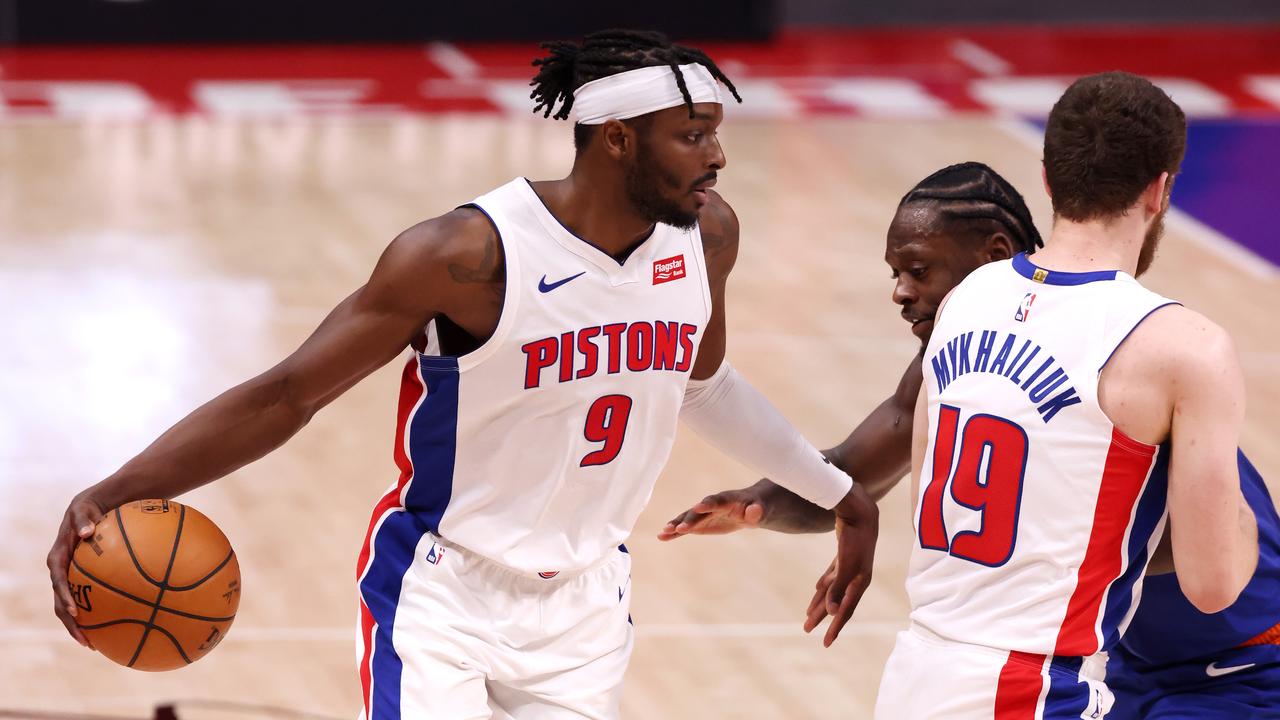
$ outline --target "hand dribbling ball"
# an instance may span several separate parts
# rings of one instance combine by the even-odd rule
[[[95,528],[94,534],[77,544],[68,573],[70,589],[77,608],[76,622],[96,650],[120,665],[146,671],[165,671],[189,665],[212,650],[225,636],[235,616],[241,593],[240,573],[236,556],[226,537],[210,519],[188,506],[169,500],[141,500],[111,510]]]

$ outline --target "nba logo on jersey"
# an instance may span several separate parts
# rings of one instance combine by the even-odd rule
[[[665,283],[683,278],[686,274],[685,263],[683,255],[680,255],[672,257],[653,261],[653,285]]]
[[[1027,293],[1022,300],[1018,309],[1015,314],[1015,321],[1025,322],[1029,316],[1030,308],[1036,297],[1036,293]]]
[[[442,560],[445,549],[434,542],[426,557],[426,561],[431,564],[436,565]]]

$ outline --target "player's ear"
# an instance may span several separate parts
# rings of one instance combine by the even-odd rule
[[[988,262],[1003,260],[1012,258],[1015,253],[1015,244],[1011,238],[1006,234],[1002,232],[997,232],[988,236],[984,250]]]
[[[606,153],[615,160],[619,160],[634,151],[635,143],[634,130],[624,123],[618,120],[607,120],[600,128],[599,132]]]
[[[1149,184],[1140,199],[1145,211],[1150,215],[1154,215],[1164,210],[1171,195],[1171,184],[1172,178],[1168,172],[1164,172]]]

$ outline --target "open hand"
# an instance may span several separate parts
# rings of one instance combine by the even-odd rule
[[[810,633],[828,614],[833,618],[824,638],[824,646],[830,647],[849,619],[871,581],[875,546],[878,536],[878,511],[873,501],[857,482],[836,509],[837,554],[827,571],[822,574],[815,585],[815,594],[809,605],[804,630]]]
[[[82,645],[91,649],[92,645],[81,631],[76,622],[77,609],[68,584],[67,575],[73,551],[80,540],[91,537],[97,524],[105,515],[99,504],[83,495],[75,497],[66,510],[47,560],[54,598],[54,611],[71,636]]]
[[[659,540],[668,541],[687,534],[704,535],[726,534],[745,529],[758,527],[764,518],[766,509],[762,496],[753,487],[724,491],[708,496],[667,523],[658,534]]]

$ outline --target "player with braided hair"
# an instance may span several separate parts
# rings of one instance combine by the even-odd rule
[[[1242,452],[1236,454],[1241,491],[1257,519],[1259,556],[1253,576],[1232,606],[1214,614],[1202,613],[1187,599],[1175,575],[1169,535],[1154,550],[1139,604],[1121,641],[1109,652],[1105,681],[1115,699],[1105,717],[1117,720],[1226,720],[1280,717],[1280,621],[1274,599],[1280,591],[1280,519],[1263,479]],[[1012,251],[1032,253],[1043,244],[1020,194],[1004,179],[984,164],[969,162],[944,168],[924,179],[903,197],[889,233],[887,258],[898,281],[894,294],[916,335],[927,345],[932,329],[932,316],[942,298],[972,271],[984,252],[992,259],[1007,258]],[[758,527],[789,533],[825,532],[833,526],[830,514],[765,479],[750,487],[714,493],[671,521],[659,536],[666,541],[687,534],[720,534]],[[895,394],[878,406],[828,457],[864,484],[879,501],[909,469],[913,408],[922,382],[920,356],[906,370]],[[806,627],[812,630],[822,613],[817,607]],[[828,635],[828,640],[844,623],[837,619]]]
[[[694,114],[693,103],[680,65],[695,63],[703,66],[741,102],[735,86],[703,51],[673,44],[661,33],[649,31],[621,30],[607,30],[587,35],[581,45],[565,41],[552,41],[540,45],[551,54],[532,63],[541,69],[530,83],[535,88],[529,96],[537,102],[533,112],[543,111],[543,117],[550,117],[558,101],[562,106],[555,112],[554,119],[568,119],[573,106],[575,90],[588,82],[642,67],[667,66],[671,69],[691,118]]]
[[[678,418],[722,450],[835,514],[844,531],[835,539],[843,579],[830,596],[832,613],[855,605],[870,579],[878,510],[863,488],[831,464],[725,362],[725,291],[738,249],[739,224],[729,204],[711,189],[726,161],[716,131],[723,117],[722,85],[737,99],[733,85],[704,53],[674,45],[657,33],[607,30],[575,43],[548,43],[533,84],[536,109],[562,120],[574,116],[577,155],[567,178],[533,182],[520,178],[399,235],[384,252],[367,283],[339,304],[303,345],[282,363],[200,407],[113,475],[73,498],[48,558],[57,614],[73,637],[85,644],[66,579],[71,550],[111,508],[136,499],[173,497],[234,471],[286,442],[319,410],[383,364],[405,354],[394,448],[399,477],[376,504],[358,563],[360,670],[365,720],[507,718],[617,718],[623,674],[631,654],[629,556],[622,544],[649,497],[674,441]]]
[[[1018,253],[1032,253],[1043,244],[1022,197],[1005,178],[984,163],[966,162],[941,169],[922,180],[902,198],[887,233],[886,258],[896,282],[892,297],[923,346],[929,341],[933,315],[948,292],[974,269],[993,261],[1011,258]],[[823,452],[832,462],[851,475],[878,501],[908,472],[910,462],[911,418],[922,381],[921,356],[917,355],[906,369],[893,395],[886,399],[837,446]],[[826,532],[833,528],[832,514],[764,478],[751,487],[712,494],[668,523],[658,537],[666,541],[688,534],[721,534],[755,526],[788,533]],[[844,624],[837,621],[829,629],[826,640],[829,645]]]

